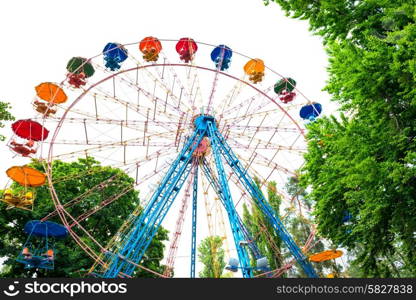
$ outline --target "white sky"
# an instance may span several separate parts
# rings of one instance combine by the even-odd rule
[[[329,96],[321,91],[327,77],[326,71],[327,57],[319,38],[308,33],[308,22],[288,19],[274,3],[265,8],[261,0],[214,0],[206,1],[184,0],[174,0],[142,1],[138,0],[98,1],[75,0],[69,1],[44,0],[30,1],[15,0],[0,2],[0,30],[2,46],[0,50],[1,63],[0,80],[0,100],[12,103],[12,112],[17,119],[28,118],[35,114],[30,103],[34,96],[34,87],[44,81],[60,82],[64,77],[66,63],[71,56],[91,57],[99,53],[108,41],[124,43],[136,42],[149,35],[168,39],[176,39],[187,36],[211,44],[225,44],[237,51],[252,57],[263,58],[269,67],[279,72],[289,70],[302,85],[301,91],[311,99],[323,104],[325,113],[334,111],[336,105],[328,103]],[[0,150],[2,166],[1,173],[12,165],[26,163],[25,159],[13,158],[13,154],[3,145]],[[176,275],[187,277],[189,272],[188,262],[184,262],[183,267],[177,266]],[[10,136],[11,131],[8,123],[1,131],[3,135]],[[5,184],[7,179],[1,174],[0,179]],[[183,238],[181,242],[188,244],[188,238]],[[186,252],[177,254],[187,256]],[[183,260],[179,256],[178,263]]]

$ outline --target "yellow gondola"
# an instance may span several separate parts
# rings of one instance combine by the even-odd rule
[[[17,208],[32,211],[33,209],[34,202],[35,198],[35,192],[33,191],[26,191],[14,192],[10,189],[6,189],[3,193],[2,197],[0,197],[0,200],[8,205],[7,209]]]
[[[33,210],[35,197],[35,188],[44,184],[46,180],[46,175],[39,171],[35,169],[31,168],[27,166],[15,166],[8,169],[6,173],[12,180],[19,184],[22,188],[18,187],[12,190],[10,187],[6,187],[0,195],[0,201],[5,203],[8,205],[7,209],[16,208],[32,211]]]

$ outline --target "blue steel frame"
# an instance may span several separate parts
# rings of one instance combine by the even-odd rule
[[[231,148],[227,143],[225,139],[218,130],[214,130],[210,140],[217,140],[217,144],[221,146],[221,152],[228,164],[233,170],[242,184],[247,189],[259,208],[264,214],[278,234],[298,263],[307,275],[309,277],[314,278],[319,277],[309,261],[305,256],[301,250],[296,244],[273,209],[264,197],[264,195],[255,183],[253,179],[248,175],[246,170],[233,152]]]
[[[196,236],[197,230],[196,232],[197,226],[197,204],[198,182],[198,162],[196,162],[193,172],[194,172],[193,183],[193,188],[192,209],[192,229],[191,250],[191,266],[190,277],[195,279],[196,252]]]
[[[237,218],[237,222],[236,225],[242,233],[244,237],[244,241],[246,242],[248,247],[252,253],[253,257],[256,259],[263,257],[258,247],[250,233],[245,226],[242,221],[240,217],[236,211],[234,206],[232,203],[231,209],[233,210],[232,214],[236,214]],[[224,195],[221,191],[220,185],[218,181],[208,163],[204,159],[202,164],[202,168],[204,173],[210,184],[216,193],[225,209],[226,209],[228,214],[228,208],[225,203]],[[240,241],[235,241],[236,245],[236,249],[241,247]]]
[[[201,166],[212,186],[216,186],[216,190],[220,197],[227,212],[237,251],[242,272],[244,278],[253,277],[249,256],[245,247],[240,243],[252,239],[243,224],[234,206],[224,167],[222,158],[226,161],[255,202],[259,208],[264,214],[304,271],[310,277],[318,277],[312,266],[300,249],[296,244],[255,183],[244,168],[217,128],[215,120],[211,115],[201,115],[194,120],[195,131],[186,141],[180,153],[165,175],[159,186],[152,196],[146,207],[140,215],[135,218],[129,230],[122,239],[118,248],[107,252],[107,265],[104,269],[103,277],[110,278],[121,276],[131,276],[140,261],[179,192],[190,172],[192,167],[193,153],[203,138],[207,136],[210,140],[217,173],[218,181],[213,177],[208,165],[202,161]],[[196,226],[197,176],[193,186],[193,216],[192,223],[193,229],[192,246],[191,277],[195,275]],[[255,257],[262,257],[254,243],[249,246]]]

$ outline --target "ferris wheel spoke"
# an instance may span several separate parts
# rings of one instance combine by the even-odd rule
[[[120,174],[116,174],[102,182],[96,185],[87,191],[73,199],[63,204],[62,207],[66,209],[72,207],[80,202],[87,196],[95,192],[101,191],[105,188],[118,177],[120,176]],[[54,210],[43,218],[42,219],[41,221],[45,221],[57,215],[58,214],[57,210]],[[80,176],[85,176],[85,174],[84,174]]]
[[[190,87],[187,92],[192,102],[191,101],[192,107],[192,111],[193,115],[198,113],[197,108],[200,107],[202,111],[203,107],[204,98],[202,95],[202,88],[200,83],[200,79],[198,71],[194,66],[196,65],[192,63],[189,67],[188,70],[188,74],[187,78],[188,84],[187,86]]]
[[[249,159],[247,159],[251,162],[257,157],[261,159],[261,161],[263,161],[266,166],[272,167],[277,169],[291,176],[295,176],[295,172],[288,169],[278,164],[273,161],[276,156],[280,150],[280,148],[278,148],[272,157],[273,158],[268,158],[266,157],[262,154],[255,148],[254,149],[248,148],[243,145],[242,145],[237,141],[233,140],[237,145],[241,145],[239,149],[243,149],[245,153],[248,153]],[[243,157],[241,155],[237,154],[241,157]]]
[[[165,116],[170,120],[177,119],[178,117],[177,115],[169,113],[162,108],[162,100],[155,95],[154,93],[152,94],[144,89],[127,81],[127,80],[123,78],[119,78],[121,82],[127,83],[129,87],[134,89],[145,96],[141,98],[144,98],[149,100],[148,106],[142,105],[133,101],[127,101],[122,99],[113,93],[107,91],[100,87],[96,87],[97,92],[94,93],[94,103],[98,99],[105,100],[114,103],[118,104],[125,109],[125,119],[128,123],[128,111],[131,111],[139,115],[143,118],[148,121],[149,117],[155,122],[155,116],[161,114]],[[109,112],[114,113],[114,110],[108,109]],[[168,126],[164,126],[165,128],[169,129],[173,128]],[[126,75],[123,72],[121,76]],[[96,106],[96,112],[97,110],[97,104]]]
[[[84,212],[75,219],[73,221],[69,226],[69,228],[76,226],[80,226],[80,223],[92,215],[96,213],[105,207],[116,201],[129,192],[134,190],[135,186],[142,184],[157,174],[169,164],[162,164],[159,168],[145,174],[141,178],[139,183],[136,177],[136,182],[131,186],[127,187],[121,191],[117,191],[117,194],[107,198],[102,201],[97,205],[89,210]],[[64,205],[65,209],[71,207],[79,203],[87,196],[92,193],[90,191],[87,193],[85,193],[79,197],[75,198],[66,205]],[[107,186],[108,182],[103,185],[102,183],[98,185],[94,192],[101,190]],[[52,213],[47,216],[49,219],[53,213]],[[148,161],[144,162],[147,163]]]
[[[250,162],[240,157],[241,161],[243,162],[245,166],[249,166],[250,164],[250,170],[259,180],[259,187],[261,188],[268,182],[272,174],[279,171],[277,166],[275,164],[274,166],[271,170],[265,177],[258,171],[256,169],[254,165],[251,165],[252,161]],[[276,187],[276,194],[278,194],[281,198],[283,200],[291,206],[293,206],[294,199],[295,197],[290,196],[284,191],[278,187]],[[301,210],[302,208],[306,211],[311,210],[303,204],[299,203],[298,204],[299,212],[299,216],[302,216],[302,212]],[[263,163],[265,164],[259,164],[257,161],[256,165],[261,165],[264,167],[268,166],[266,162]],[[234,182],[237,186],[238,185],[240,184],[237,178],[235,178]],[[280,175],[279,175],[281,179],[282,182],[284,182],[284,177]],[[241,201],[243,197],[240,197],[239,201],[237,203]],[[249,198],[248,198],[250,202],[253,199]],[[241,184],[240,187],[242,188]]]
[[[251,102],[249,103],[248,107],[244,109],[243,113],[241,115],[240,113],[243,108],[239,108],[233,111],[231,110],[225,115],[230,116],[224,119],[224,122],[230,126],[238,126],[240,122],[248,120],[247,125],[250,123],[253,118],[262,117],[267,114],[275,120],[278,119],[280,124],[284,119],[288,122],[282,125],[286,126],[290,124],[293,126],[293,119],[288,120],[287,113],[292,110],[296,110],[296,114],[298,113],[300,106],[299,104],[290,104],[285,106],[286,113],[283,113],[281,110],[277,109],[275,104],[270,99],[274,100],[272,97],[268,98],[263,95],[262,100],[256,105],[251,105],[255,103],[254,98],[250,98]],[[295,125],[296,130],[299,132],[299,127]],[[234,115],[233,112],[237,112]]]
[[[232,126],[248,119],[256,117],[262,117],[267,114],[272,115],[276,112],[276,109],[269,109],[271,110],[263,111],[256,111],[252,113],[234,117],[230,117],[226,119],[222,119],[230,126]]]
[[[143,130],[150,133],[159,133],[161,129],[166,130],[166,128],[173,128],[173,122],[157,121],[150,120],[149,118],[142,120],[115,119],[106,117],[101,115],[88,113],[79,109],[74,108],[70,110],[72,114],[83,116],[83,118],[73,117],[69,117],[65,118],[65,123],[69,123],[94,124],[105,124],[118,125],[124,128],[143,132]],[[60,122],[62,118],[54,116],[50,116],[47,120],[47,122]],[[155,126],[154,128],[150,127],[149,129],[149,123]],[[142,112],[142,115],[146,115],[146,112]],[[143,124],[143,127],[140,126]]]
[[[240,105],[226,111],[223,115],[233,115],[233,112],[236,112],[234,118],[234,122],[238,121],[238,120],[262,111],[267,108],[267,109],[274,108],[270,111],[276,114],[277,112],[282,113],[278,110],[273,102],[278,100],[278,97],[274,96],[270,96],[270,98],[266,97],[262,94],[259,94],[248,99],[251,101],[246,101],[245,105]],[[290,112],[295,111],[297,115],[302,105],[302,104],[293,103],[289,103],[284,106],[286,112]],[[269,88],[262,92],[266,93],[271,89]],[[270,101],[271,98],[273,101]],[[259,95],[261,98],[259,99]]]
[[[263,117],[268,115],[272,116],[273,114],[276,115],[277,111],[271,104],[272,104],[268,98],[264,98],[263,101],[256,105],[252,106],[250,105],[242,111],[242,108],[237,109],[234,114],[230,113],[230,117],[225,119],[224,122],[227,122],[228,124],[235,125],[244,120],[248,120],[247,125],[251,122],[253,118],[258,117]],[[265,111],[266,107],[270,110]],[[255,103],[253,101],[251,104]]]
[[[139,146],[141,145],[145,147],[150,146],[146,143],[148,142],[148,137],[144,138],[140,137],[141,138],[135,138],[128,140],[113,142],[102,144],[96,147],[91,147],[87,148],[66,153],[62,153],[54,156],[54,159],[61,159],[65,157],[74,157],[77,155],[87,155],[93,153],[101,152],[120,147],[121,146],[128,145]],[[162,145],[166,149],[175,147],[174,143],[169,144],[156,143],[151,145],[158,146],[158,147]],[[160,138],[166,137],[167,138],[172,135],[168,133],[166,135],[162,134],[156,136]],[[84,145],[84,142],[77,142],[77,144]],[[62,140],[61,143],[66,144]],[[59,141],[56,142],[59,143]],[[53,143],[55,142],[50,142]]]
[[[185,89],[185,87],[181,84],[178,76],[173,78],[172,87],[163,79],[161,79],[162,75],[158,72],[156,72],[156,75],[146,68],[144,71],[153,81],[158,83],[164,89],[166,93],[166,97],[170,97],[172,101],[176,104],[176,108],[181,110],[182,112],[191,111],[191,103],[192,102],[188,101],[188,107],[186,102],[183,101],[184,95],[187,100],[188,98]],[[175,86],[178,86],[179,83],[180,91],[179,97],[174,97]],[[140,61],[136,59],[135,62],[138,66],[142,65]],[[160,54],[162,54],[165,62],[166,62],[166,55],[165,57],[162,51]],[[163,72],[167,66],[163,64]],[[136,86],[138,83],[136,75]]]
[[[215,211],[219,229],[219,235],[222,239],[224,243],[224,251],[227,258],[231,258],[230,249],[230,242],[228,238],[227,238],[225,221],[224,212],[223,208],[220,202],[218,197],[214,197],[214,205],[216,209]]]
[[[152,72],[146,68],[142,70],[148,77],[152,79],[153,83],[153,91],[157,86],[163,90],[165,94],[164,107],[163,112],[167,113],[166,112],[167,107],[179,113],[184,112],[191,111],[191,107],[186,105],[188,104],[184,100],[183,102],[183,97],[187,98],[188,95],[184,91],[184,87],[180,82],[178,77],[174,77],[171,85],[169,85],[160,73],[158,69],[159,64],[154,64],[155,66],[156,72]],[[139,86],[138,73],[138,69],[134,80],[129,74],[123,73],[122,76],[126,82],[133,87],[136,87],[138,92],[142,91]],[[175,86],[178,86],[179,84],[180,92],[179,97],[175,96]],[[150,101],[154,97],[149,97],[149,93],[143,90]],[[138,67],[143,66],[137,59],[135,62]],[[160,64],[164,71],[167,66],[164,64]],[[174,105],[170,105],[171,101]],[[170,99],[168,102],[168,97]]]
[[[289,151],[298,153],[301,155],[307,151],[306,147],[298,147],[294,146],[293,142],[288,144],[279,144],[272,142],[268,140],[264,140],[260,138],[255,138],[254,135],[247,135],[240,133],[233,134],[231,131],[227,137],[232,145],[237,148],[254,149],[256,150],[261,149],[277,150],[284,151]],[[243,144],[238,140],[244,140],[245,138],[248,144]],[[296,144],[296,139],[294,139],[294,140]]]
[[[223,108],[225,109],[222,114],[227,115],[234,113],[236,111],[242,111],[240,110],[246,111],[246,114],[249,113],[250,106],[257,100],[257,102],[260,96],[261,101],[259,102],[264,103],[261,107],[262,107],[267,104],[265,98],[263,94],[268,94],[273,88],[273,86],[269,87],[264,89],[262,89],[262,93],[257,93],[253,96],[248,97],[244,100],[239,101],[238,105],[231,106],[230,107],[231,103],[225,107]],[[267,99],[267,102],[270,103],[270,99]],[[245,110],[243,109],[247,107]]]
[[[176,259],[178,246],[182,234],[182,230],[185,219],[187,209],[189,205],[190,191],[192,184],[195,179],[195,176],[190,176],[186,184],[185,191],[181,204],[177,218],[176,222],[176,226],[174,232],[173,232],[165,267],[163,275],[169,276],[173,270],[173,267]],[[195,165],[194,167],[195,171]]]
[[[95,213],[99,211],[110,204],[119,199],[131,191],[134,190],[134,186],[132,186],[124,189],[120,191],[115,195],[106,199],[103,201],[97,206],[79,215],[69,226],[69,228],[71,228],[75,226],[79,226],[82,221],[83,221]]]
[[[70,231],[70,234],[76,243],[96,262],[100,264],[104,264],[103,263],[100,258],[100,255],[93,249],[84,241],[86,239],[82,239],[78,234],[73,231]],[[98,253],[101,253],[99,250]]]
[[[240,155],[241,154],[236,154],[236,155],[242,162],[244,167],[247,172],[251,172],[255,177],[259,179],[259,188],[262,188],[267,182],[267,181],[263,175],[260,174],[262,173],[258,171],[256,167],[256,166],[260,165],[257,162],[253,163],[254,159],[251,157],[247,159]],[[283,178],[281,173],[287,174],[287,173],[291,174],[287,169],[282,167],[277,164],[274,164],[271,172],[273,173],[273,172],[277,171],[277,172],[281,178],[281,182],[284,182],[284,178]],[[284,194],[283,192],[280,193]]]
[[[128,162],[118,162],[114,164],[106,164],[106,166],[114,168],[118,168],[123,169],[125,173],[133,172],[135,169],[136,175],[136,186],[138,183],[138,169],[145,164],[155,161],[154,169],[154,173],[156,173],[159,167],[158,160],[163,159],[164,157],[172,155],[175,152],[171,151],[163,151],[159,150],[153,153],[143,157],[139,157],[132,160]],[[89,170],[75,175],[61,177],[54,179],[54,183],[60,183],[67,180],[72,180],[84,176],[94,174],[94,173],[105,172],[104,170],[100,171]],[[130,166],[134,166],[133,170]],[[124,170],[123,167],[128,167]]]
[[[157,160],[173,153],[163,153],[159,150],[147,156],[135,159],[134,161],[127,164],[128,167],[124,169],[124,173],[136,172],[136,178],[135,185],[139,185],[138,175],[138,171],[139,167],[149,163],[156,159],[156,163],[153,171],[141,177],[140,184],[141,184],[164,168],[168,164],[163,164],[158,167]],[[105,188],[113,181],[118,177],[122,175],[116,174],[102,182],[96,185],[84,193],[71,200],[67,202],[62,206],[65,208],[69,208],[77,204],[83,200],[87,196],[94,192],[103,190]],[[81,174],[74,175],[68,176],[70,177],[58,178],[53,180],[54,183],[60,183],[66,180],[73,180],[87,175],[91,175],[94,171],[88,171]],[[57,211],[55,210],[41,220],[46,220],[56,215]],[[95,173],[103,172],[105,171],[95,171]],[[115,167],[115,165],[112,166]]]
[[[227,131],[232,129],[235,133],[244,133],[245,131],[250,132],[256,131],[259,132],[276,132],[295,133],[299,133],[299,132],[296,128],[292,127],[271,126],[267,126],[247,125],[237,125],[233,126],[230,124],[228,124],[224,126],[223,127],[224,132],[228,132]]]
[[[207,106],[207,111],[208,115],[210,113],[212,108],[211,107],[215,94],[218,80],[219,74],[219,68],[218,68],[214,75],[214,80],[213,78],[212,86],[208,100]]]
[[[287,159],[285,153],[295,154],[299,157],[303,155],[306,151],[306,149],[302,147],[295,147],[295,145],[301,136],[301,134],[297,134],[290,143],[286,141],[281,135],[279,138],[286,145],[271,143],[270,139],[266,142],[261,139],[245,137],[250,140],[249,145],[245,146],[246,149],[252,149],[253,152],[250,157],[259,155],[263,159],[259,161],[268,164],[268,163],[273,161],[279,153],[280,157],[287,161],[292,170],[298,169],[302,166],[294,166],[290,161],[292,160]],[[259,149],[276,150],[270,159],[266,157],[262,154],[257,152]],[[242,144],[237,141],[237,139],[241,140],[241,136],[235,138],[230,138],[238,145],[244,148]],[[255,140],[256,145],[254,148],[250,148],[251,140]]]
[[[215,111],[216,115],[219,115],[218,122],[219,123],[221,123],[222,119],[223,119],[224,115],[228,115],[231,113],[235,112],[235,109],[230,112],[228,111],[228,107],[229,107],[233,104],[234,100],[238,98],[240,94],[244,89],[249,87],[245,84],[240,80],[241,81],[237,81],[234,85],[228,92],[225,96],[223,101],[217,105],[220,107],[216,110]],[[226,107],[227,108],[227,112],[225,112]]]
[[[137,106],[137,104],[132,104],[132,103],[119,98],[115,96],[109,95],[108,92],[101,90],[100,92],[104,94],[104,96],[100,98],[115,103],[119,103],[123,107],[125,107],[136,113],[142,117],[146,120],[151,120],[156,121],[156,115],[164,114],[169,120],[173,120],[178,118],[178,116],[174,114],[165,113],[162,107],[162,101],[159,97],[153,96],[148,92],[141,88],[142,93],[146,95],[146,97],[152,97],[152,103],[151,107],[147,107],[140,109],[140,106]],[[162,126],[169,130],[170,130],[174,127],[167,125]]]
[[[178,122],[171,121],[145,120],[129,120],[126,122],[125,120],[105,118],[97,118],[91,115],[86,118],[68,117],[65,119],[65,123],[69,123],[80,124],[86,122],[87,124],[104,125],[112,125],[123,126],[123,127],[141,132],[145,129],[146,124],[151,127],[156,127],[154,128],[162,127],[162,125],[177,126]],[[57,117],[49,117],[47,121],[54,122],[59,122],[61,118]],[[148,133],[161,133],[159,131],[148,129]],[[263,129],[267,131],[267,128]]]
[[[271,128],[270,132],[273,134],[268,138],[266,143],[264,140],[258,139],[257,147],[262,143],[265,149],[271,145],[273,139],[274,139],[277,134],[279,141],[285,141],[282,134],[296,133],[298,134],[292,143],[285,143],[290,146],[282,147],[287,149],[292,148],[293,149],[296,142],[304,132],[299,132],[297,128],[293,127],[291,131],[289,127],[285,130],[281,130],[278,128],[286,128],[282,122],[286,115],[282,115],[280,119],[277,123],[275,129]],[[245,140],[250,140],[249,145],[253,140],[255,134],[263,132],[261,129],[261,126],[254,126],[255,130],[253,135],[248,135],[249,132],[253,132],[249,128],[249,122],[244,126],[238,127],[238,125],[234,125],[233,128],[236,132],[237,137],[241,137],[243,134]],[[225,130],[225,134],[228,138],[231,132],[231,128]],[[279,143],[276,148],[281,148]],[[299,149],[303,151],[303,148]]]
[[[215,234],[214,230],[212,217],[213,211],[212,207],[209,205],[208,196],[208,192],[209,186],[206,182],[206,180],[204,176],[201,176],[201,178],[203,194],[205,208],[207,220],[208,229],[210,236],[214,236]]]
[[[181,100],[184,95],[186,97],[186,92],[183,96],[180,93],[178,98],[173,91],[175,87],[174,83],[170,89],[164,82],[159,80],[155,78],[153,84],[153,91],[152,93],[142,88],[138,85],[134,83],[128,73],[123,73],[119,79],[130,87],[136,89],[137,92],[145,95],[148,100],[156,104],[159,109],[159,113],[162,113],[168,116],[175,115],[168,112],[171,111],[175,111],[177,115],[182,113],[191,111],[191,108],[186,106],[186,104]],[[156,96],[156,91],[158,88],[163,90],[165,94],[163,99]],[[181,90],[183,94],[182,88]]]
[[[82,226],[79,224],[77,224],[77,228],[84,232],[94,244],[95,244],[99,247],[100,251],[104,251],[105,249],[92,235],[91,233]],[[65,210],[62,211],[74,222],[77,222],[75,218],[68,212]],[[72,228],[72,227],[73,226],[69,227]]]
[[[187,109],[182,109],[182,112],[195,113],[195,100],[198,93],[199,88],[200,90],[199,84],[199,80],[196,72],[192,84],[189,83],[185,86],[180,79],[180,76],[175,71],[171,65],[171,63],[166,55],[162,51],[163,64],[163,68],[161,73],[159,69],[156,69],[156,71],[168,92],[172,90],[171,95],[175,95],[173,92],[175,85],[179,87],[180,91],[180,95],[181,95],[187,100],[184,104],[183,101],[178,101],[178,99],[173,99],[178,105],[185,105]],[[169,84],[164,82],[166,81],[165,70],[167,70],[169,74],[173,77],[173,81],[171,89],[169,89]],[[187,77],[188,81],[190,79],[190,75],[192,68],[189,67],[188,70]],[[197,84],[195,91],[195,83]]]
[[[122,146],[155,147],[161,147],[165,148],[176,147],[174,142],[170,143],[158,142],[149,142],[152,138],[152,137],[156,139],[160,137],[163,141],[163,135],[153,135],[151,136],[147,136],[146,139],[141,138],[111,143],[112,142],[101,140],[96,140],[92,141],[90,140],[86,141],[72,140],[56,140],[53,144],[60,145],[88,145],[95,146],[100,145],[104,147],[95,147],[100,148],[111,146]],[[94,148],[85,149],[80,151],[87,151],[91,149],[96,149]]]

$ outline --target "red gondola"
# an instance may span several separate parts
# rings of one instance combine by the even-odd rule
[[[29,119],[26,120],[19,120],[12,124],[12,129],[15,134],[20,137],[31,141],[42,141],[48,138],[49,131],[40,124],[39,123]]]
[[[194,57],[194,55],[198,49],[198,47],[196,43],[193,39],[189,38],[181,38],[176,45],[176,50],[179,55],[180,55],[180,59],[186,63],[189,63]]]

